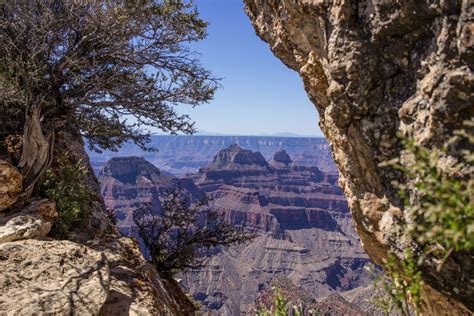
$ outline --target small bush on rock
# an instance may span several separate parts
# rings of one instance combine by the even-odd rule
[[[389,255],[385,263],[385,275],[379,275],[375,286],[377,293],[374,298],[374,304],[388,314],[396,310],[403,316],[411,315],[413,311],[416,313],[420,312],[423,303],[421,295],[422,284],[421,273],[412,251],[406,250],[402,260],[398,260],[393,254]]]
[[[455,143],[466,142],[471,149],[474,144],[474,136],[464,129],[455,131],[453,137],[440,149],[432,149],[419,145],[412,139],[402,138],[404,163],[398,158],[381,165],[390,166],[403,172],[407,180],[404,184],[394,183],[399,189],[400,194],[404,201],[404,207],[406,214],[406,222],[402,227],[402,232],[417,244],[420,250],[420,255],[417,261],[411,251],[405,252],[402,261],[391,254],[385,264],[385,272],[388,279],[382,282],[389,298],[388,309],[392,310],[394,306],[404,315],[410,315],[409,302],[418,315],[422,306],[422,280],[419,266],[428,258],[434,259],[437,263],[438,272],[452,254],[458,252],[466,252],[474,250],[474,165],[474,155],[471,150],[462,150],[460,159],[456,160],[448,155]],[[464,122],[467,129],[474,127],[474,120]]]
[[[87,171],[80,160],[74,163],[71,155],[66,154],[58,158],[54,167],[47,170],[44,181],[41,188],[43,195],[56,202],[59,215],[54,222],[51,234],[57,237],[64,238],[73,227],[84,219],[88,209],[88,202],[90,199],[90,192],[84,181]]]

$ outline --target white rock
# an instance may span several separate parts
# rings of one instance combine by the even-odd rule
[[[109,286],[109,272],[107,262],[103,254],[87,247],[68,241],[41,241],[32,239],[0,244],[0,287],[2,291],[0,299],[0,314],[17,315],[97,315],[107,298]]]

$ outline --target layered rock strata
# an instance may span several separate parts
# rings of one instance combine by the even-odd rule
[[[92,164],[97,175],[107,161],[114,157],[142,156],[162,170],[170,172],[178,176],[183,176],[187,173],[195,173],[200,168],[205,167],[217,152],[234,144],[238,144],[242,147],[259,152],[269,161],[275,152],[282,149],[286,150],[298,165],[315,166],[324,171],[336,171],[337,169],[331,157],[328,143],[324,138],[312,137],[282,137],[260,136],[217,136],[183,135],[152,135],[149,146],[160,149],[158,152],[143,151],[137,146],[126,142],[118,152],[106,151],[101,153],[89,152]]]
[[[225,249],[213,256],[206,267],[180,275],[184,287],[203,306],[203,310],[217,314],[234,315],[250,312],[258,292],[268,287],[274,275],[283,275],[316,297],[355,288],[366,283],[369,279],[363,268],[369,261],[359,245],[359,241],[352,225],[348,207],[341,190],[336,186],[337,174],[321,171],[315,167],[298,166],[291,162],[291,157],[284,151],[278,152],[269,163],[258,153],[234,145],[219,152],[208,166],[189,178],[178,179],[160,170],[142,158],[136,157],[112,158],[102,170],[99,177],[106,205],[116,212],[119,230],[130,235],[134,235],[133,212],[143,206],[151,204],[157,208],[160,195],[180,185],[187,195],[198,196],[204,192],[211,198],[211,204],[222,212],[227,222],[258,232],[259,236],[248,244]]]
[[[337,174],[324,172],[315,167],[306,167],[293,164],[290,156],[284,151],[277,152],[268,163],[259,154],[235,145],[219,152],[211,163],[193,176],[196,185],[210,197],[213,205],[223,213],[228,222],[257,231],[260,235],[249,243],[224,250],[212,258],[207,266],[183,275],[183,284],[195,299],[202,302],[204,309],[218,314],[235,315],[251,313],[254,301],[260,291],[269,288],[274,276],[284,276],[297,287],[307,292],[314,298],[352,289],[367,283],[369,279],[363,268],[369,261],[359,244],[359,240],[353,228],[347,204],[341,190],[336,186]]]
[[[397,228],[405,219],[393,180],[404,182],[403,176],[392,168],[381,167],[380,163],[400,156],[401,144],[396,135],[400,132],[431,148],[441,148],[453,134],[453,130],[462,128],[462,122],[472,118],[474,111],[474,76],[472,72],[474,59],[473,22],[474,14],[472,0],[438,1],[374,1],[270,0],[244,0],[246,11],[258,35],[269,44],[272,51],[288,67],[300,73],[306,90],[319,112],[321,128],[328,140],[340,172],[340,184],[346,194],[358,233],[369,256],[380,265],[390,252],[400,255],[412,244],[401,239]],[[441,272],[436,271],[435,265],[428,262],[422,267],[427,313],[465,313],[467,309],[474,312],[474,290],[472,278],[474,274],[473,253],[452,255],[444,265]],[[463,142],[456,144],[456,150],[448,154],[455,160],[467,145]]]
[[[151,207],[156,210],[160,205],[159,198],[163,195],[179,188],[187,195],[191,197],[200,198],[202,194],[201,190],[195,186],[192,180],[185,178],[179,179],[170,174],[160,170],[142,157],[115,157],[108,161],[99,174],[99,181],[101,185],[101,191],[107,208],[113,211],[118,223],[118,227],[123,234],[130,236],[135,235],[134,228],[133,213],[138,209],[144,207]]]

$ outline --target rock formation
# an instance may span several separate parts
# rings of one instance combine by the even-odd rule
[[[4,211],[10,207],[16,202],[18,194],[22,191],[22,181],[23,179],[19,171],[13,166],[6,161],[0,160],[0,182],[2,185],[0,188],[0,211]]]
[[[90,159],[97,175],[107,161],[114,157],[141,156],[155,165],[163,171],[167,171],[179,176],[197,172],[199,168],[205,167],[218,151],[235,144],[250,150],[260,152],[267,160],[271,159],[274,153],[284,148],[298,165],[311,166],[316,166],[323,171],[336,171],[337,169],[332,159],[327,141],[323,138],[297,137],[246,136],[232,136],[166,135],[152,135],[150,146],[158,148],[159,152],[150,152],[141,150],[138,146],[127,143],[117,152],[105,151],[101,153],[89,152]]]
[[[232,247],[214,256],[206,267],[182,275],[184,287],[198,300],[202,302],[203,308],[220,314],[233,315],[250,312],[255,298],[260,291],[269,287],[275,275],[285,276],[298,287],[309,293],[313,297],[323,297],[336,292],[350,290],[370,281],[363,268],[369,261],[359,245],[359,240],[353,228],[347,204],[341,190],[336,186],[337,174],[324,172],[315,167],[292,165],[290,156],[284,151],[277,152],[269,163],[262,160],[259,154],[234,145],[219,152],[211,163],[193,176],[196,185],[210,197],[214,207],[218,208],[224,215],[226,220],[238,226],[246,227],[259,232],[259,236],[248,244]]]
[[[212,199],[212,205],[222,212],[226,221],[258,232],[260,236],[248,244],[232,247],[213,256],[208,266],[179,276],[183,285],[195,300],[201,301],[204,310],[227,315],[250,312],[258,292],[268,287],[274,275],[285,275],[299,287],[303,288],[314,296],[325,296],[336,292],[348,290],[366,284],[369,278],[363,268],[369,261],[359,245],[359,240],[353,228],[347,204],[341,190],[336,186],[337,173],[323,172],[315,167],[305,167],[290,163],[291,159],[286,152],[277,152],[269,163],[258,153],[234,145],[217,153],[210,165],[191,177],[178,179],[161,171],[143,158],[135,157],[114,158],[107,162],[100,174],[101,189],[107,207],[114,209],[120,231],[130,235],[135,235],[132,218],[134,210],[150,202],[157,207],[159,195],[174,188],[179,184],[183,190],[194,197],[206,192]]]
[[[396,135],[400,132],[414,138],[416,142],[434,148],[440,148],[453,134],[453,130],[461,128],[463,120],[472,118],[474,111],[474,77],[472,71],[474,59],[473,22],[474,10],[470,0],[436,1],[359,1],[285,0],[279,1],[245,0],[245,9],[258,35],[269,44],[272,51],[288,67],[300,73],[306,90],[319,112],[321,128],[328,140],[340,173],[339,182],[347,197],[358,233],[368,254],[375,262],[382,264],[389,251],[400,256],[410,243],[400,239],[397,226],[405,217],[392,180],[404,181],[402,175],[391,168],[381,167],[380,163],[400,156],[401,145]],[[465,313],[467,309],[474,312],[474,289],[472,279],[474,272],[474,260],[472,254],[458,254],[448,259],[441,272],[436,271],[435,265],[427,263],[422,267],[427,312],[433,314]],[[458,151],[448,153],[455,158],[466,144],[458,143]]]
[[[159,197],[164,194],[179,188],[184,191],[186,195],[193,196],[196,198],[202,197],[202,192],[194,184],[191,180],[184,178],[179,179],[170,174],[160,170],[142,157],[115,157],[108,161],[99,174],[99,181],[101,185],[101,190],[106,206],[113,211],[118,223],[118,227],[123,234],[130,236],[134,236],[133,227],[134,227],[133,216],[133,212],[139,208],[150,205],[155,209],[159,207]]]

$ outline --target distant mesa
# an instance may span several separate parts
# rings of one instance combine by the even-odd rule
[[[269,166],[267,162],[261,153],[241,148],[238,144],[234,144],[229,147],[218,152],[213,161],[209,166],[210,169],[225,169],[233,167],[237,167],[240,165],[253,165],[263,167]]]
[[[150,179],[154,176],[158,176],[163,173],[155,166],[151,163],[142,157],[134,156],[130,157],[114,157],[108,161],[100,172],[98,177],[113,177],[123,183],[134,184],[138,175],[144,176]],[[165,176],[167,174],[163,174]]]
[[[284,166],[288,166],[292,164],[293,162],[291,158],[288,153],[284,150],[280,150],[275,153],[272,160],[271,160],[270,164],[276,167],[279,166],[283,165]]]

